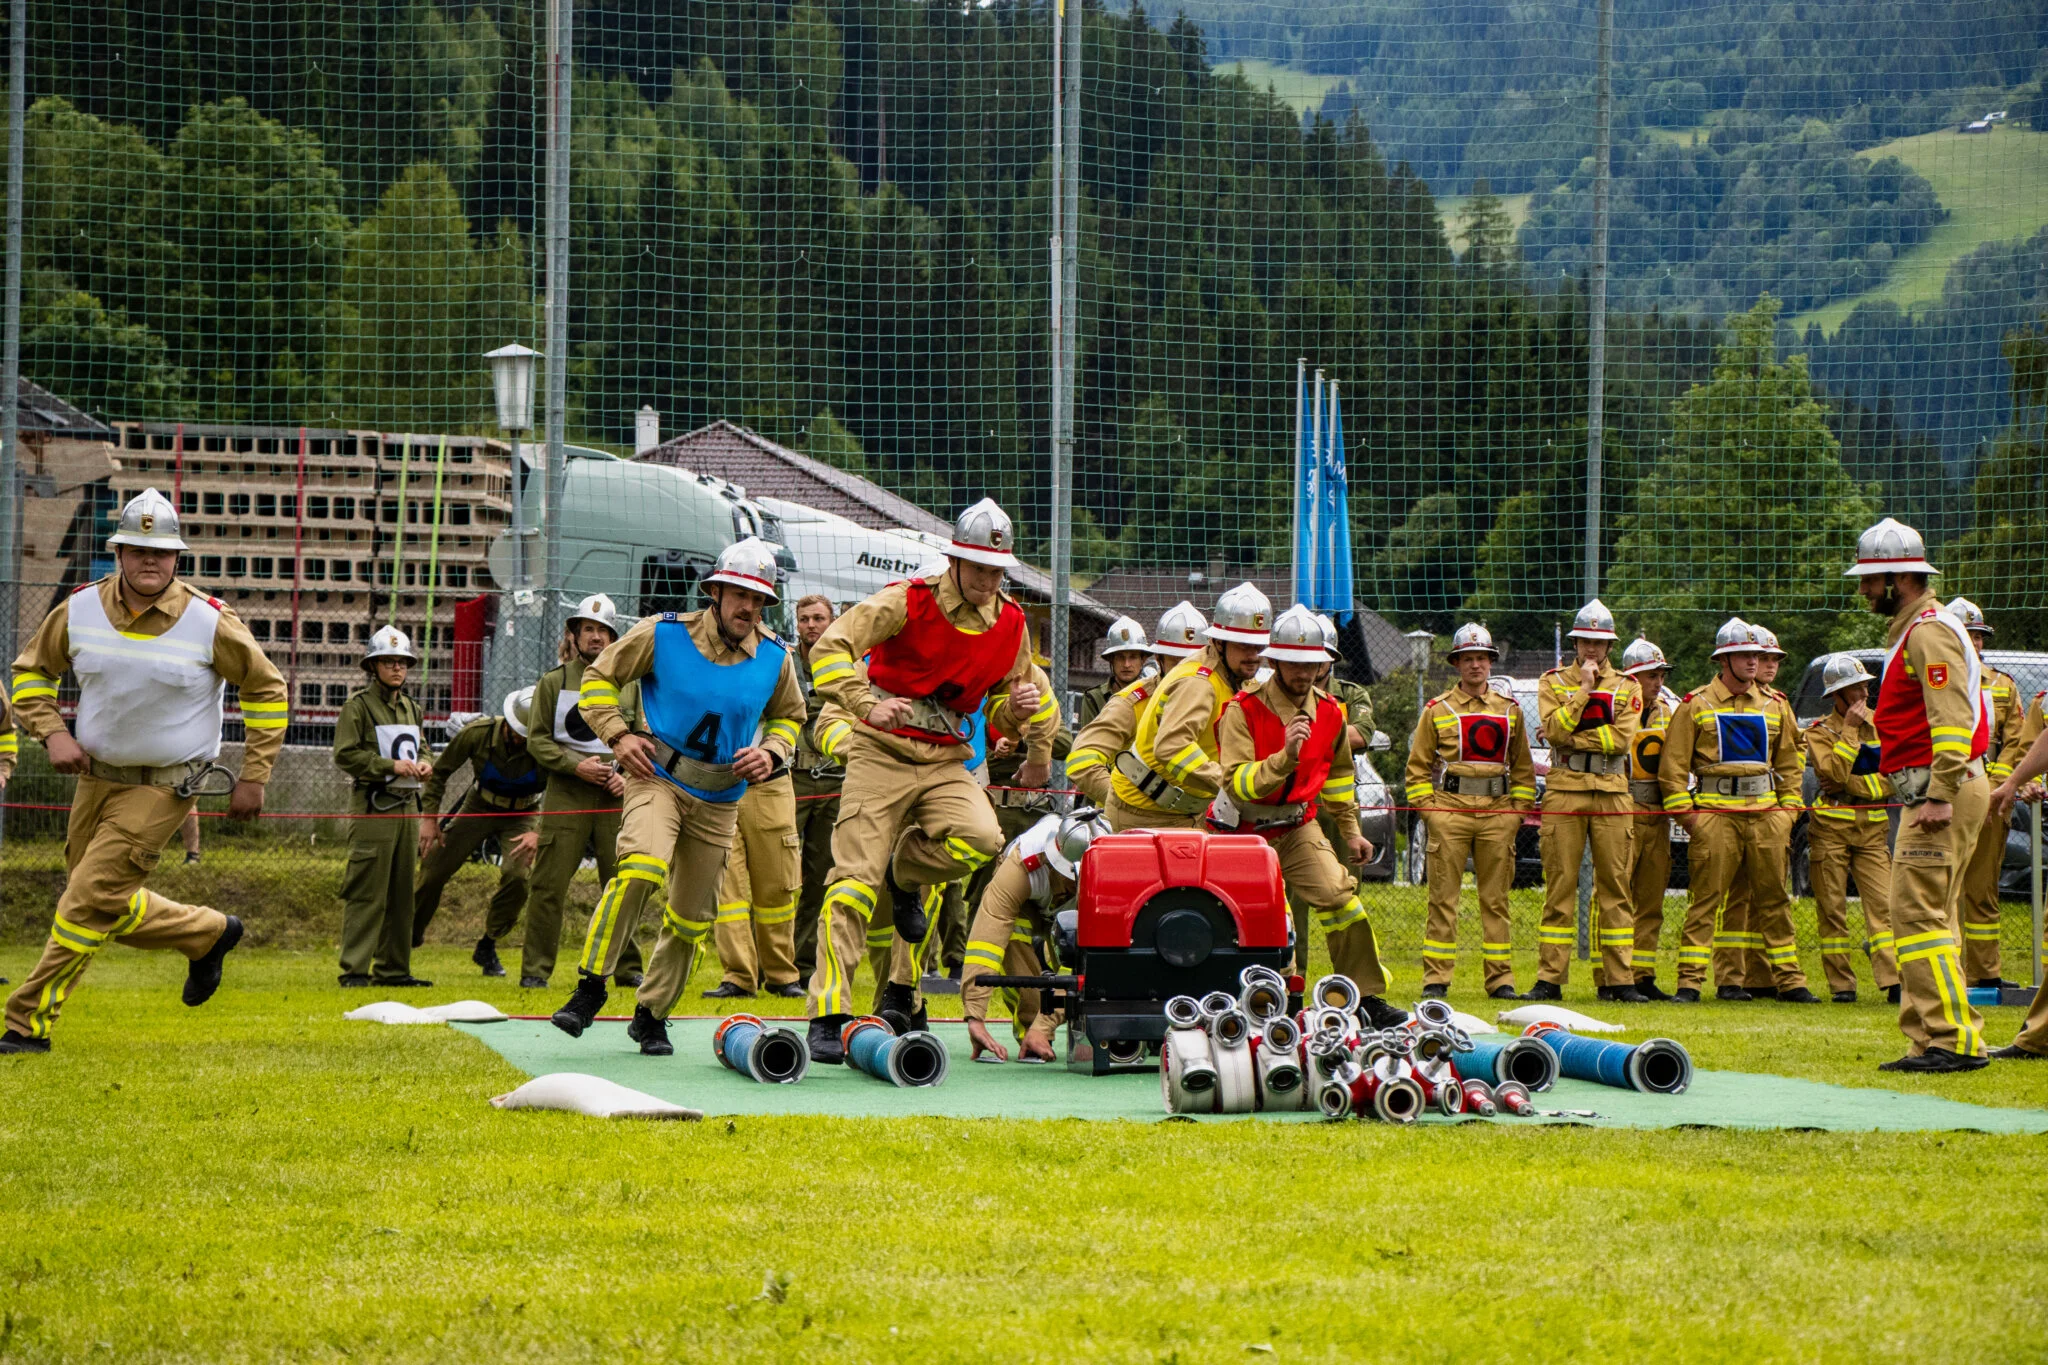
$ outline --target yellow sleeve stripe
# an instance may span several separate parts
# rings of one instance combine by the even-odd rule
[[[244,715],[282,716],[288,712],[288,703],[284,701],[272,702],[260,702],[243,699],[240,704],[240,708]]]
[[[1678,792],[1665,795],[1663,802],[1664,808],[1667,812],[1685,811],[1692,808],[1692,799],[1690,793]]]
[[[244,723],[247,730],[280,730],[288,728],[289,721],[286,716],[281,715],[274,717],[251,717],[245,716]]]
[[[620,697],[618,690],[614,685],[600,681],[587,681],[579,688],[578,701],[579,705],[610,705],[615,707],[619,705]]]
[[[1426,783],[1410,784],[1406,789],[1406,797],[1413,802],[1418,802],[1426,799],[1433,794],[1433,787]]]
[[[1850,744],[1845,741],[1838,741],[1832,746],[1834,754],[1842,759],[1852,761],[1858,756],[1859,750],[1858,746]]]
[[[1066,770],[1070,776],[1074,773],[1105,766],[1107,762],[1106,754],[1090,749],[1076,749],[1071,751],[1066,762]]]
[[[1344,780],[1326,782],[1323,790],[1325,795],[1340,802],[1349,801],[1355,798],[1356,784],[1354,779],[1342,779]]]
[[[1026,724],[1038,724],[1056,718],[1059,714],[1059,704],[1055,698],[1048,696],[1034,713],[1027,719]]]
[[[57,697],[57,680],[37,673],[24,671],[14,676],[11,698],[16,701],[37,697]]]
[[[1534,786],[1515,786],[1510,789],[1510,799],[1527,800],[1534,800],[1537,794]]]
[[[0,734],[0,755],[18,755],[18,737],[14,732]]]
[[[797,739],[800,727],[795,721],[787,719],[775,719],[766,726],[766,738],[780,738],[793,745]]]
[[[1256,801],[1257,797],[1253,782],[1258,765],[1254,763],[1248,763],[1239,766],[1232,775],[1230,785],[1233,793],[1245,801]]]
[[[854,671],[854,664],[850,655],[842,652],[821,653],[812,659],[812,674],[814,682],[821,684],[852,675]]]
[[[1974,733],[1971,727],[1936,726],[1931,728],[1931,735],[1937,739],[1945,737],[1969,737]]]

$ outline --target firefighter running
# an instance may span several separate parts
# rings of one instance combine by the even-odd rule
[[[494,945],[513,929],[525,904],[535,841],[533,813],[539,804],[546,777],[526,748],[532,687],[507,696],[500,716],[482,716],[466,724],[437,756],[425,788],[418,850],[421,863],[414,893],[413,944],[417,949],[437,912],[446,884],[488,840],[497,839],[501,858],[498,886],[488,905],[485,931],[471,957],[487,978],[506,975]],[[444,822],[439,809],[449,780],[467,766],[474,779],[455,815]]]
[[[1426,839],[1428,914],[1423,936],[1424,997],[1446,997],[1456,966],[1458,921],[1464,869],[1469,858],[1475,873],[1485,991],[1493,999],[1516,1000],[1509,901],[1521,814],[1535,805],[1534,769],[1528,736],[1518,703],[1490,686],[1491,671],[1500,654],[1484,624],[1468,623],[1454,633],[1448,660],[1459,676],[1459,684],[1431,699],[1420,713],[1412,738],[1405,773],[1407,801],[1420,812]]]
[[[821,911],[817,965],[809,991],[810,1045],[814,1060],[830,1065],[844,1061],[840,1031],[851,1015],[852,976],[866,948],[870,924],[885,913],[905,943],[922,943],[929,926],[924,890],[969,876],[1001,851],[1000,829],[990,802],[966,769],[975,713],[990,702],[1009,717],[1003,728],[1021,738],[1026,755],[1016,778],[1023,787],[1045,786],[1060,712],[1047,679],[1033,660],[1024,610],[1000,590],[1005,569],[1015,566],[1010,518],[988,498],[960,514],[945,552],[950,567],[936,579],[922,576],[885,588],[831,623],[812,651],[813,682],[839,710],[860,721],[846,741],[846,774],[833,841],[834,868]],[[912,1018],[922,1015],[914,984],[890,981],[886,1001]]]
[[[805,715],[791,651],[760,624],[763,612],[777,600],[774,549],[751,537],[725,549],[704,585],[710,608],[644,619],[585,669],[578,702],[590,726],[612,749],[627,779],[615,877],[606,885],[589,923],[575,991],[552,1022],[574,1038],[587,1029],[607,1000],[606,982],[649,902],[673,883],[673,891],[627,1032],[645,1055],[670,1055],[666,1018],[684,991],[696,953],[712,929],[724,860],[733,841],[738,805],[752,783],[768,780],[789,762]],[[635,734],[620,711],[621,690],[638,681],[648,735]]]
[[[1371,923],[1357,892],[1357,880],[1336,854],[1315,817],[1325,803],[1348,815],[1355,807],[1355,775],[1344,708],[1313,681],[1328,660],[1322,631],[1309,609],[1295,605],[1274,622],[1269,643],[1258,655],[1274,664],[1270,677],[1246,680],[1224,706],[1216,728],[1221,786],[1204,819],[1210,829],[1260,835],[1275,849],[1289,892],[1310,906],[1325,933],[1333,970],[1352,979],[1363,993],[1361,1006],[1372,1028],[1390,1028],[1405,1022],[1408,1015],[1383,1001],[1388,985]],[[1369,862],[1373,849],[1354,824],[1348,839],[1353,863]]]
[[[1539,978],[1525,998],[1548,1001],[1561,1000],[1576,934],[1576,891],[1581,860],[1590,844],[1600,968],[1596,975],[1599,999],[1641,1004],[1631,963],[1634,937],[1629,886],[1634,830],[1629,797],[1628,754],[1642,716],[1643,698],[1636,682],[1611,668],[1608,655],[1616,635],[1612,614],[1597,598],[1580,609],[1568,634],[1577,655],[1574,662],[1544,674],[1537,688],[1540,722],[1552,756],[1544,794],[1540,843],[1545,881],[1545,899],[1539,935]]]
[[[1809,819],[1809,864],[1822,964],[1835,1003],[1855,1003],[1858,984],[1850,954],[1856,942],[1848,919],[1848,882],[1853,877],[1859,895],[1864,923],[1859,930],[1876,985],[1896,1003],[1898,988],[1890,918],[1891,862],[1887,810],[1890,788],[1879,772],[1879,745],[1868,704],[1868,687],[1874,680],[1854,656],[1836,653],[1823,663],[1821,688],[1832,709],[1807,727],[1802,742],[1819,786]]]
[[[188,1007],[206,1003],[220,985],[223,960],[243,936],[241,921],[209,907],[181,904],[142,887],[162,850],[196,804],[195,787],[218,770],[225,685],[238,686],[247,739],[241,771],[233,786],[229,815],[240,820],[257,817],[287,723],[286,682],[232,611],[174,578],[178,554],[186,549],[174,506],[152,487],[129,501],[109,542],[117,570],[76,590],[46,617],[14,664],[11,701],[20,727],[45,745],[53,769],[78,776],[66,832],[67,879],[39,963],[7,1000],[0,1053],[49,1053],[52,1027],[84,972],[107,942],[179,952],[189,961],[181,998]],[[58,709],[58,688],[67,671],[79,685],[74,736]]]
[[[1886,660],[1873,720],[1880,744],[1880,766],[1903,810],[1894,844],[1891,919],[1901,988],[1899,1020],[1909,1051],[1880,1070],[1943,1074],[1985,1067],[1982,1020],[1968,999],[1957,935],[1959,901],[1966,861],[1990,804],[1983,766],[1990,742],[1990,720],[1982,702],[1979,660],[1963,626],[1931,593],[1929,580],[1940,572],[1926,560],[1923,538],[1914,529],[1887,517],[1864,533],[1848,575],[1860,578],[1859,589],[1872,611],[1889,619]]]

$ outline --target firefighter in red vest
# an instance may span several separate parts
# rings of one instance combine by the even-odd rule
[[[833,705],[862,721],[844,741],[846,773],[833,841],[834,864],[821,912],[817,963],[809,988],[810,1048],[815,1062],[841,1064],[840,1028],[850,1019],[853,973],[866,952],[869,925],[885,916],[905,942],[921,943],[930,925],[923,892],[971,875],[1001,851],[1003,841],[995,810],[967,770],[974,713],[987,708],[989,720],[1022,740],[1026,757],[1015,779],[1020,787],[1042,787],[1048,782],[1060,711],[1047,678],[1034,661],[1023,608],[1001,591],[1004,569],[1015,566],[1012,521],[993,500],[984,498],[956,520],[945,573],[890,585],[836,619],[811,649],[812,680]],[[883,1005],[914,1019],[922,1015],[913,985],[891,982]]]
[[[1974,1070],[1987,1065],[1981,1019],[1968,1000],[1958,936],[1958,904],[1968,857],[1990,804],[1985,762],[1991,725],[1980,692],[1980,663],[1963,627],[1930,592],[1929,579],[1940,572],[1926,560],[1923,538],[1913,529],[1888,517],[1862,534],[1851,569],[1871,610],[1889,618],[1888,649],[1873,720],[1880,746],[1879,764],[1903,810],[1893,849],[1892,924],[1900,986],[1900,1026],[1910,1045],[1907,1056],[1881,1065],[1880,1070],[1941,1073]]]
[[[1328,659],[1320,626],[1308,608],[1297,605],[1280,616],[1260,657],[1273,662],[1272,675],[1247,680],[1224,707],[1217,725],[1218,754],[1225,779],[1205,815],[1208,826],[1219,831],[1258,834],[1274,846],[1289,892],[1310,906],[1325,931],[1333,968],[1358,984],[1370,1022],[1376,1029],[1397,1026],[1408,1017],[1382,1000],[1388,984],[1368,915],[1357,894],[1355,877],[1340,860],[1315,818],[1323,801],[1347,814],[1355,803],[1356,781],[1344,707],[1312,682]],[[1348,837],[1353,861],[1361,865],[1372,860],[1372,846],[1359,832]]]

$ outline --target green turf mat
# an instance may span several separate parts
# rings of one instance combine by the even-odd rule
[[[487,1044],[528,1076],[567,1071],[592,1074],[713,1115],[811,1114],[844,1117],[925,1116],[987,1118],[1165,1119],[1156,1075],[1097,1077],[1073,1074],[1058,1066],[971,1064],[964,1026],[941,1022],[934,1029],[953,1053],[949,1079],[938,1088],[898,1089],[846,1067],[815,1067],[798,1086],[766,1086],[747,1081],[717,1064],[710,1045],[715,1019],[672,1020],[673,1058],[642,1058],[620,1023],[602,1022],[573,1040],[542,1020],[454,1026]],[[1988,1107],[1876,1088],[1851,1088],[1771,1075],[1702,1071],[1683,1096],[1647,1095],[1567,1079],[1536,1099],[1541,1109],[1594,1110],[1597,1117],[1550,1120],[1633,1128],[1709,1127],[1867,1131],[2048,1132],[2048,1111]],[[1234,1116],[1257,1121],[1320,1121],[1318,1114]]]

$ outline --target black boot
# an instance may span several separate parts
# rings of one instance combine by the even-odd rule
[[[2047,1054],[2020,1047],[2015,1044],[1989,1050],[1988,1057],[2001,1060],[2048,1060]]]
[[[1716,1000],[1724,1002],[1748,1002],[1754,999],[1751,993],[1742,987],[1734,985],[1723,985],[1716,990]]]
[[[1648,1003],[1648,999],[1631,983],[1623,986],[1602,986],[1597,989],[1596,995],[1599,1000],[1617,1003]]]
[[[899,1036],[928,1029],[928,1018],[925,1006],[919,1002],[915,988],[891,982],[885,986],[881,998],[878,1013]]]
[[[1561,987],[1556,983],[1540,980],[1527,991],[1523,993],[1522,999],[1534,1001],[1558,1001],[1562,999]]]
[[[751,997],[754,993],[729,981],[723,981],[716,986],[703,993],[705,999],[730,999]]]
[[[1774,998],[1781,1003],[1809,1004],[1822,1002],[1818,996],[1805,986],[1788,990],[1777,991]]]
[[[844,1064],[845,1056],[841,1033],[842,1027],[852,1019],[850,1015],[836,1014],[816,1017],[810,1021],[807,1033],[807,1044],[813,1063],[825,1065],[839,1065]]]
[[[1642,977],[1635,980],[1635,989],[1647,1002],[1668,1002],[1673,998],[1657,985],[1654,977]]]
[[[1512,1000],[1521,999],[1520,995],[1511,984],[1503,984],[1488,992],[1489,998],[1499,1000]]]
[[[472,961],[482,969],[482,974],[488,978],[501,978],[507,975],[506,970],[500,961],[495,946],[495,941],[487,936],[479,940],[472,954]]]
[[[1409,1017],[1406,1012],[1391,1006],[1380,997],[1372,995],[1362,995],[1357,1010],[1371,1028],[1384,1030],[1398,1027],[1406,1023]]]
[[[1749,992],[1750,998],[1754,1000],[1774,1000],[1779,998],[1779,993],[1775,987],[1745,987]]]
[[[895,932],[908,943],[921,944],[929,933],[930,921],[924,908],[921,890],[916,888],[904,889],[896,881],[892,870],[887,879],[892,902]]]
[[[1831,998],[1833,1003],[1853,1004],[1857,1002],[1857,992],[1853,989],[1833,992]]]
[[[1878,1066],[1877,1070],[1891,1072],[1924,1073],[1943,1074],[1977,1070],[1989,1065],[1988,1059],[1981,1056],[1965,1056],[1943,1049],[1929,1048],[1924,1054],[1917,1056],[1910,1055]]]
[[[1675,990],[1671,997],[1672,1003],[1691,1004],[1700,1003],[1701,996],[1698,989],[1681,987]]]
[[[1901,998],[1901,986],[1896,983],[1886,988],[1886,998],[1888,1003],[1892,1005],[1899,1005]]]
[[[569,1001],[552,1016],[551,1023],[572,1037],[579,1037],[593,1022],[607,1001],[608,993],[605,977],[580,972],[577,986]]]
[[[1448,983],[1427,983],[1422,990],[1422,997],[1426,999],[1448,999]]]
[[[767,986],[766,992],[769,996],[780,998],[805,998],[807,994],[806,988],[802,981],[793,981],[776,985]]]
[[[640,1044],[641,1055],[654,1056],[668,1056],[673,1054],[673,1047],[668,1038],[668,1029],[666,1020],[656,1016],[644,1006],[636,1005],[634,1014],[627,1027],[627,1037]]]
[[[0,1034],[0,1054],[48,1054],[51,1050],[50,1040],[44,1038],[34,1038],[13,1030],[8,1030]]]
[[[644,982],[644,973],[631,969],[622,969],[616,973],[613,982],[622,989],[637,990]]]
[[[225,956],[236,947],[243,937],[243,925],[236,916],[226,916],[226,924],[215,944],[202,957],[189,961],[187,978],[182,991],[183,1004],[195,1007],[206,1003],[218,989],[222,978],[222,966]]]

